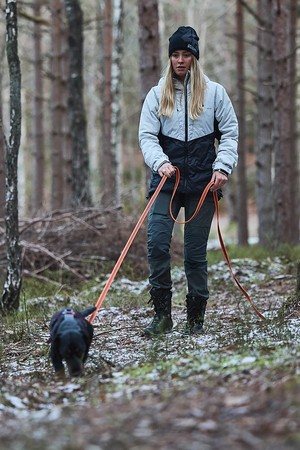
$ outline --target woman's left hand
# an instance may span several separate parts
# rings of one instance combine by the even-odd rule
[[[215,191],[222,188],[226,183],[228,181],[228,177],[224,174],[218,171],[214,171],[212,176],[211,181],[215,184],[211,187],[210,191]]]

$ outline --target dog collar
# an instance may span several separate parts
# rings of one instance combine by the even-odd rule
[[[67,315],[67,314],[75,316],[76,313],[75,312],[72,308],[66,308],[66,309],[62,311],[62,315]]]

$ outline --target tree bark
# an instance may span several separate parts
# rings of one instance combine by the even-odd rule
[[[290,225],[291,231],[291,241],[296,244],[299,243],[299,231],[300,209],[300,202],[299,167],[299,154],[297,146],[297,109],[296,105],[297,93],[297,63],[296,59],[297,50],[296,41],[297,19],[297,0],[289,0],[288,15],[288,63],[289,84],[290,92],[290,118],[291,140],[290,146],[291,164],[291,176],[289,184],[290,185],[291,211],[294,211],[291,215],[291,221]]]
[[[51,185],[51,206],[52,210],[62,209],[63,204],[63,153],[62,130],[62,113],[63,109],[62,104],[62,85],[61,81],[62,77],[61,63],[62,47],[62,21],[63,23],[62,11],[63,5],[62,0],[51,0],[51,44],[52,48],[51,63],[51,118],[52,122],[51,139],[51,145],[52,149],[51,154],[51,164],[52,168]]]
[[[31,206],[32,212],[42,211],[43,206],[44,182],[44,125],[43,102],[43,78],[42,73],[43,69],[42,58],[42,47],[41,42],[42,40],[41,25],[38,21],[34,21],[33,38],[33,90],[34,94],[33,101],[32,147],[33,159],[32,182],[32,199]],[[41,0],[35,0],[33,7],[33,12],[36,17],[41,16]]]
[[[115,192],[111,192],[115,199],[114,203],[119,206],[121,202],[122,165],[122,153],[121,149],[122,141],[122,133],[120,124],[121,118],[121,107],[120,103],[122,80],[123,38],[123,0],[114,0],[113,4],[114,6],[113,10],[112,25],[113,36],[112,61],[111,90],[112,90],[111,129],[112,133],[111,138],[111,150],[113,157],[115,169],[113,172],[115,173]]]
[[[259,21],[257,24],[257,41],[258,45],[257,58],[257,130],[256,153],[256,200],[258,220],[258,233],[259,243],[264,246],[270,246],[272,242],[273,232],[273,219],[272,215],[273,207],[272,176],[272,138],[273,118],[272,79],[273,74],[272,53],[272,19],[270,13],[272,0],[258,0],[257,15]]]
[[[86,117],[83,96],[83,16],[79,0],[65,0],[66,14],[68,23],[69,60],[69,92],[68,107],[72,145],[72,207],[87,206],[91,206],[92,203],[89,182],[89,163],[86,126]]]
[[[158,0],[138,0],[139,33],[139,66],[141,85],[141,106],[151,87],[155,86],[158,82],[161,74],[160,47],[159,22]],[[145,176],[146,192],[148,192],[151,176],[151,171],[145,164]]]
[[[296,287],[296,294],[299,299],[300,299],[300,261],[298,261],[297,264],[297,270]]]
[[[116,185],[116,169],[114,157],[111,147],[112,133],[112,58],[113,36],[112,26],[113,6],[113,0],[107,0],[104,5],[103,14],[102,44],[103,48],[103,92],[104,96],[103,111],[103,133],[101,167],[101,181],[102,199],[101,199],[103,206],[113,205],[115,199]]]
[[[4,218],[5,212],[5,155],[5,142],[4,138],[3,119],[3,112],[2,107],[3,103],[2,98],[2,73],[0,70],[0,218]],[[1,60],[2,62],[2,58],[1,56]]]
[[[18,201],[18,175],[17,168],[21,134],[21,77],[20,64],[18,52],[17,2],[12,0],[6,0],[6,47],[9,70],[10,82],[10,133],[8,141],[5,142],[6,150],[6,211],[5,216],[6,234],[7,256],[7,273],[4,285],[0,308],[3,313],[12,310],[18,309],[20,293],[22,281],[22,265],[21,248],[19,242]]]
[[[274,86],[273,93],[274,117],[273,124],[274,173],[274,239],[273,244],[277,246],[282,243],[287,243],[292,242],[291,229],[291,215],[293,214],[290,193],[291,167],[291,113],[290,109],[291,95],[289,74],[288,40],[288,5],[286,0],[272,0],[273,40],[273,82]]]
[[[142,104],[149,90],[158,83],[161,73],[160,48],[160,38],[158,26],[159,22],[158,5],[158,0],[138,0],[139,32],[139,46],[140,50],[139,67],[141,82],[141,104]]]
[[[238,148],[239,154],[239,161],[237,171],[237,185],[238,193],[237,197],[238,223],[238,245],[248,245],[248,219],[247,196],[247,187],[246,164],[245,160],[246,154],[246,140],[245,117],[245,94],[244,57],[244,27],[243,8],[241,0],[237,0],[236,5],[236,24],[237,30],[236,39],[237,57],[236,55],[237,69],[237,112],[239,123],[239,144]]]
[[[62,208],[66,209],[71,208],[72,204],[72,148],[71,135],[69,123],[68,110],[68,43],[67,30],[65,22],[64,7],[63,0],[52,0],[52,28],[51,32],[52,48],[52,77],[51,81],[52,89],[51,101],[52,115],[52,150],[51,154],[52,166],[51,206],[53,210]]]
[[[71,131],[69,126],[68,107],[68,99],[69,95],[68,82],[68,42],[66,25],[64,25],[61,30],[62,37],[61,56],[61,86],[60,91],[62,95],[61,103],[62,111],[62,123],[61,127],[62,137],[63,169],[63,209],[70,209],[72,206],[72,142]]]

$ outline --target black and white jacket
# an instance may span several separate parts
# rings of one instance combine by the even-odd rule
[[[154,191],[161,179],[157,172],[160,166],[167,161],[180,168],[181,180],[177,191],[187,193],[193,193],[202,192],[204,188],[211,178],[213,170],[221,169],[230,174],[237,163],[238,125],[236,114],[224,87],[205,76],[206,86],[203,111],[194,121],[189,117],[190,81],[188,72],[184,84],[174,78],[174,84],[176,100],[176,107],[171,117],[158,116],[158,112],[162,86],[163,78],[159,81],[158,85],[152,88],[147,95],[142,108],[139,127],[139,141],[145,162],[152,171],[152,177],[150,193]],[[173,190],[174,176],[164,184],[163,190]],[[216,149],[215,138],[219,141]]]

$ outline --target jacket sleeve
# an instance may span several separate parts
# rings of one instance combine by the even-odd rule
[[[215,95],[215,117],[221,137],[219,144],[216,158],[213,164],[213,170],[221,169],[225,171],[229,174],[231,174],[238,161],[238,121],[233,106],[229,97],[224,88],[218,84]]]
[[[164,153],[159,141],[159,134],[161,126],[159,118],[157,113],[158,109],[158,98],[155,93],[153,87],[147,95],[144,102],[141,113],[139,127],[139,143],[145,162],[150,168],[152,171],[157,172],[160,166],[165,162],[169,162],[168,156]]]

